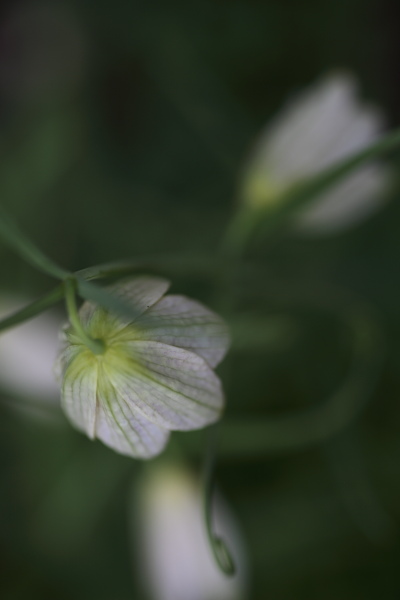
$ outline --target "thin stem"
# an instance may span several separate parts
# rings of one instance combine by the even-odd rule
[[[4,243],[17,253],[24,260],[39,270],[49,275],[62,280],[71,274],[57,265],[54,261],[45,255],[36,245],[32,243],[18,227],[6,212],[3,207],[0,207],[0,237]]]
[[[0,332],[2,332],[34,317],[41,313],[63,299],[64,295],[64,289],[63,285],[58,285],[49,293],[0,321]]]
[[[88,336],[81,323],[78,312],[76,301],[76,284],[75,279],[69,278],[65,280],[65,293],[67,309],[71,323],[76,333],[84,344],[95,354],[103,354],[105,350],[105,346],[103,341],[98,339],[94,339]]]
[[[287,414],[260,418],[229,418],[221,421],[218,452],[225,459],[239,459],[295,452],[300,449],[322,443],[338,435],[359,417],[372,396],[380,374],[384,357],[384,342],[380,323],[376,315],[365,305],[353,303],[352,309],[348,312],[344,324],[349,327],[353,341],[353,358],[348,375],[342,385],[327,398],[313,406]],[[202,440],[193,433],[184,443],[189,451],[198,452]]]
[[[210,545],[215,559],[219,567],[226,575],[233,576],[236,571],[234,562],[230,552],[224,540],[214,533],[212,519],[212,504],[214,488],[214,466],[216,454],[216,425],[208,431],[208,442],[204,465],[204,510],[206,529]]]
[[[219,250],[221,256],[227,259],[237,259],[243,255],[247,242],[256,226],[258,219],[258,215],[257,213],[246,208],[240,207],[234,214],[228,224],[226,231],[222,238]]]

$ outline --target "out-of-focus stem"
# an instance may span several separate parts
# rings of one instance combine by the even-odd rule
[[[64,295],[64,288],[62,284],[60,284],[49,293],[0,321],[0,332],[4,331],[20,324],[34,317],[43,312],[63,299]]]
[[[21,257],[25,261],[46,274],[58,279],[63,280],[71,274],[57,265],[53,260],[48,257],[33,243],[26,236],[17,226],[11,218],[5,211],[3,207],[0,207],[0,239]]]
[[[95,354],[103,354],[105,350],[105,344],[100,340],[91,338],[84,329],[80,320],[76,303],[75,286],[77,285],[73,279],[67,279],[65,282],[65,292],[67,308],[71,323],[76,333],[85,345]]]

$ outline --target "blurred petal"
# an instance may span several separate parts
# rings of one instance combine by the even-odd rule
[[[52,367],[57,355],[59,329],[61,324],[56,312],[46,312],[1,333],[0,342],[0,384],[4,390],[30,398],[35,397],[35,401],[40,402],[44,401],[49,402],[56,400],[59,394],[59,388]],[[29,304],[30,299],[16,296],[0,295],[0,314],[2,318]]]
[[[344,230],[372,212],[376,207],[379,198],[391,177],[387,169],[379,165],[375,165],[359,171],[336,186],[329,192],[325,194],[316,202],[298,215],[296,225],[299,230],[309,233],[318,232],[323,233],[338,230]]]
[[[350,153],[359,147],[382,127],[381,117],[372,111],[368,112],[367,125],[371,124],[371,129],[366,129],[367,137],[354,134],[350,129],[359,119],[362,112],[356,97],[357,86],[354,78],[344,73],[329,76],[294,98],[289,104],[273,121],[267,130],[258,146],[259,156],[274,178],[281,183],[287,178],[296,179],[314,174],[337,159],[337,154]],[[348,139],[359,141],[354,148],[345,146]]]
[[[137,322],[143,331],[138,333],[137,338],[156,341],[192,351],[204,358],[211,367],[217,366],[226,353],[230,342],[227,325],[218,315],[197,302],[183,296],[169,295],[163,298],[147,311],[143,315]]]
[[[134,341],[125,344],[132,360],[123,370],[122,363],[118,371],[114,369],[109,372],[110,379],[126,402],[135,406],[144,416],[157,425],[170,429],[183,430],[195,429],[214,422],[220,417],[224,402],[222,389],[220,381],[205,361],[199,356],[183,349],[156,342]]]
[[[218,496],[214,504],[215,530],[226,542],[233,555],[237,571],[233,577],[228,577],[220,571],[215,563],[207,537],[203,520],[202,495],[199,483],[190,472],[178,464],[165,463],[160,465],[150,465],[140,480],[136,480],[133,491],[135,508],[139,510],[138,520],[139,540],[135,529],[134,543],[140,554],[141,560],[139,571],[145,585],[154,600],[236,600],[249,598],[246,582],[246,567],[242,541],[235,521],[224,503]]]
[[[273,121],[262,136],[255,149],[244,175],[242,194],[245,202],[253,208],[276,205],[291,187],[359,151],[376,141],[381,133],[384,121],[381,111],[359,100],[356,80],[348,74],[338,73],[327,77],[293,99]],[[307,206],[299,214],[297,222],[301,231],[309,233],[323,233],[345,228],[366,217],[382,203],[391,178],[389,170],[372,163],[350,175]]]

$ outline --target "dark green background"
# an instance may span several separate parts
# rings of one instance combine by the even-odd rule
[[[3,3],[0,14],[0,198],[28,235],[59,263],[72,270],[119,258],[174,253],[180,266],[172,273],[173,291],[190,295],[219,310],[213,276],[189,267],[193,256],[214,254],[233,208],[241,166],[259,132],[289,95],[331,70],[342,68],[356,73],[364,96],[385,109],[389,128],[397,126],[400,116],[398,5],[393,1],[328,0],[264,1],[251,0],[111,2],[82,0],[68,3]],[[385,335],[385,364],[371,402],[359,419],[334,439],[299,450],[220,459],[218,473],[221,488],[238,516],[249,553],[252,600],[361,600],[398,598],[400,459],[399,244],[400,214],[399,193],[394,189],[391,201],[379,214],[354,229],[334,236],[307,239],[283,232],[251,246],[245,259],[258,270],[243,269],[235,284],[234,315],[226,309],[225,316],[233,322],[243,311],[257,319],[271,318],[270,342],[263,348],[234,348],[221,372],[227,391],[227,417],[264,416],[306,407],[331,394],[349,366],[349,339],[331,316],[297,301],[299,288],[313,296],[328,285],[348,289],[375,307]],[[74,432],[58,410],[47,419],[11,407],[6,396],[0,407],[0,453],[1,599],[39,598],[121,600],[144,598],[130,551],[132,532],[128,527],[128,501],[141,466]],[[36,295],[48,290],[52,284],[0,244],[1,290]],[[345,476],[337,475],[335,464],[344,466]],[[278,314],[285,318],[283,326],[271,319]],[[391,160],[395,172],[399,161],[396,154]],[[14,399],[26,406],[30,399]]]

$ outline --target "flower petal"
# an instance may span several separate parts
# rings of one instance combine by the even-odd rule
[[[163,343],[192,351],[204,358],[209,365],[214,368],[222,359],[226,353],[230,342],[227,325],[219,316],[199,303],[183,296],[169,295],[159,301],[141,316],[137,323],[141,327],[135,339],[144,339]]]
[[[144,416],[157,425],[170,429],[181,430],[195,429],[214,422],[220,417],[224,402],[222,389],[220,381],[202,357],[189,351],[157,342],[138,341],[125,342],[124,349],[130,356],[132,360],[126,362],[125,368],[119,368],[118,373],[113,367],[109,372],[109,376],[119,393],[130,406],[134,405]]]
[[[120,299],[133,304],[142,312],[148,309],[164,295],[170,286],[170,282],[163,278],[148,276],[141,276],[119,282],[110,288],[111,292],[117,295]]]
[[[102,376],[100,372],[99,385],[100,396],[96,421],[96,437],[108,446],[123,454],[138,458],[149,458],[158,454],[164,449],[169,437],[169,431],[159,427],[149,421],[119,394],[118,389],[112,385],[107,376]]]
[[[80,430],[85,432],[89,437],[93,439],[95,434],[97,382],[98,374],[98,369],[97,362],[87,358],[88,351],[82,356],[72,358],[69,363],[65,371],[63,383],[61,391],[61,402],[62,406],[72,423]]]
[[[133,304],[139,315],[143,313],[162,297],[168,289],[170,284],[167,280],[158,277],[140,276],[116,283],[116,284],[107,288],[109,291],[128,304]],[[113,315],[91,302],[85,302],[82,306],[79,312],[80,318],[83,326],[87,328],[89,333],[95,337],[105,337],[110,330],[115,332],[129,324],[129,321]]]
[[[342,136],[353,122],[359,111],[356,94],[357,88],[355,79],[346,74],[336,74],[324,78],[292,99],[290,103],[276,116],[263,135],[258,146],[258,155],[271,175],[280,182],[291,181],[314,174],[336,159],[332,154],[338,146],[336,139],[338,135]]]
[[[330,191],[320,197],[318,201],[307,207],[304,211],[299,213],[296,224],[298,230],[310,234],[322,234],[332,232],[339,229],[344,230],[371,214],[379,205],[383,205],[387,198],[386,191],[392,178],[390,171],[381,165],[370,165],[366,168],[361,169],[336,186]]]

